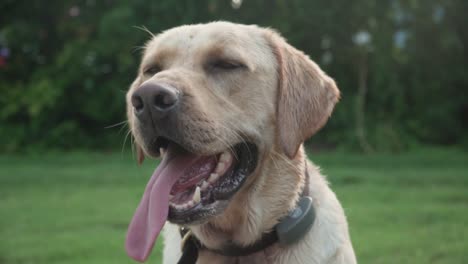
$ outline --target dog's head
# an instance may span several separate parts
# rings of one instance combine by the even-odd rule
[[[339,92],[333,80],[305,55],[291,46],[275,32],[257,27],[220,22],[207,24],[184,26],[172,29],[157,35],[147,43],[138,75],[127,94],[127,114],[141,163],[145,155],[156,158],[161,156],[162,160],[149,183],[130,228],[127,245],[130,254],[144,260],[148,256],[140,252],[150,248],[166,219],[172,222],[185,225],[203,223],[224,212],[230,203],[234,203],[237,198],[236,193],[250,186],[245,182],[253,182],[260,174],[264,161],[272,150],[289,159],[294,159],[301,144],[324,125],[339,97]]]

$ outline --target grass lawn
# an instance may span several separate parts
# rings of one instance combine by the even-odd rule
[[[67,153],[21,156],[0,156],[0,263],[14,264],[19,263],[135,263],[126,256],[123,246],[127,226],[138,203],[143,190],[156,162],[147,160],[143,167],[137,167],[130,154]],[[378,154],[370,156],[342,153],[314,153],[309,156],[322,167],[344,207],[350,224],[350,230],[359,263],[461,263],[468,263],[468,154],[454,149],[424,149],[401,155]],[[149,260],[153,263],[159,263],[160,253],[160,243]]]

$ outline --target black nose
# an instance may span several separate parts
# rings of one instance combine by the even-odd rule
[[[133,94],[131,98],[131,102],[134,108],[135,114],[138,117],[151,117],[159,119],[165,116],[172,110],[173,110],[179,101],[179,91],[176,89],[168,85],[162,84],[147,83],[139,87]]]

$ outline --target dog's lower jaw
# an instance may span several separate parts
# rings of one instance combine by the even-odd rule
[[[280,159],[278,157],[264,156],[259,160],[258,175],[251,175],[243,188],[235,195],[223,214],[209,220],[207,223],[190,227],[195,235],[206,247],[215,249],[229,241],[231,241],[238,245],[245,246],[252,244],[261,238],[264,233],[268,232],[277,224],[279,219],[286,215],[290,210],[294,208],[304,185],[305,171],[304,163],[305,159],[305,155],[302,147],[294,160],[289,160],[285,157]]]

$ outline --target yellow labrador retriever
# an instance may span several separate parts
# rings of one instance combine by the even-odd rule
[[[127,232],[126,249],[129,256],[141,262],[147,259],[158,236],[165,224],[163,263],[334,263],[356,263],[343,209],[317,166],[308,161],[302,143],[325,124],[339,98],[339,92],[333,80],[305,55],[291,46],[277,32],[255,26],[220,22],[183,26],[168,30],[154,37],[147,43],[137,77],[127,94],[128,119],[137,147],[140,163],[145,156],[162,158],[147,186]]]

